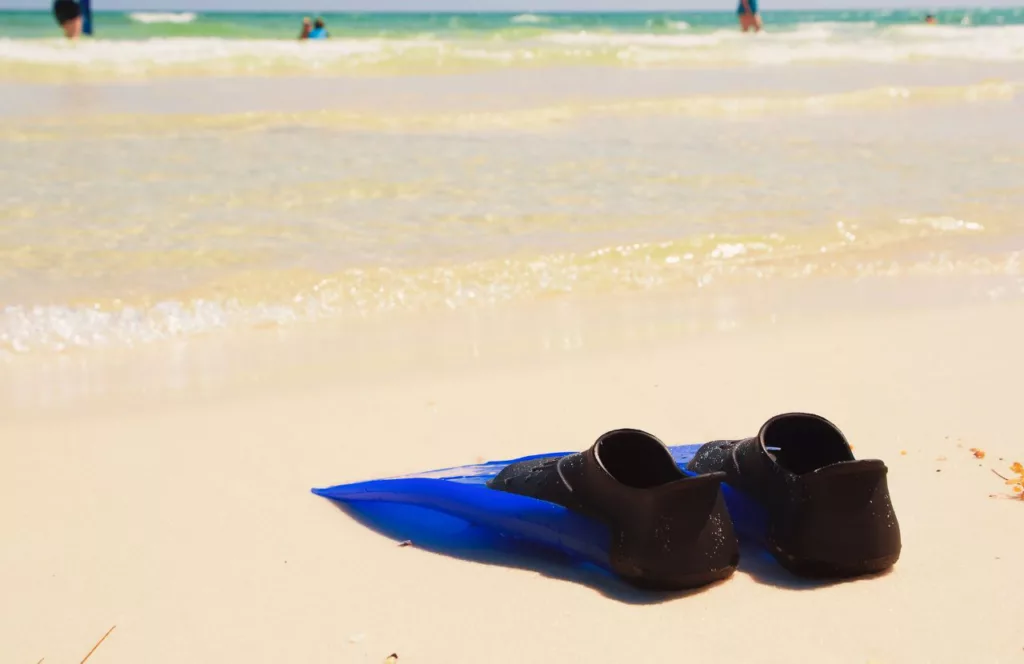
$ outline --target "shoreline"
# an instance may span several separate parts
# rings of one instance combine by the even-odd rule
[[[9,423],[95,412],[115,413],[128,407],[160,411],[166,404],[181,405],[367,385],[383,385],[425,377],[472,377],[519,367],[565,366],[621,354],[692,344],[723,343],[736,336],[754,338],[780,328],[821,325],[830,320],[839,325],[882,324],[896,312],[922,315],[1006,310],[1024,301],[1024,291],[1003,278],[955,276],[949,277],[912,277],[848,280],[821,277],[808,281],[778,280],[689,291],[669,290],[598,296],[575,296],[448,311],[407,312],[300,322],[276,327],[226,329],[133,345],[121,343],[56,352],[43,350],[0,356],[0,416]]]

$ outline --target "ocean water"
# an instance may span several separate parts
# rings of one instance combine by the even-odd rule
[[[878,63],[932,61],[1018,62],[1024,60],[1024,8],[940,10],[938,26],[923,25],[924,11],[829,11],[764,13],[767,30],[758,40],[743,39],[736,29],[734,13],[485,14],[326,14],[332,41],[300,44],[296,39],[302,14],[96,13],[96,40],[70,45],[57,38],[52,18],[46,12],[0,12],[0,76],[25,80],[140,79],[154,76],[391,75],[490,70],[512,67],[593,66],[636,68],[705,68],[858,62]]]
[[[939,26],[921,26],[921,12],[766,13],[767,35],[740,35],[732,14],[512,15],[331,15],[331,41],[300,44],[292,37],[299,15],[99,14],[96,38],[72,45],[56,38],[50,17],[41,13],[0,13],[0,236],[0,357],[48,356],[230,333],[432,312],[490,310],[527,303],[652,294],[692,300],[755,284],[956,279],[977,281],[981,298],[1020,297],[1024,291],[1024,103],[1024,10],[941,11]]]

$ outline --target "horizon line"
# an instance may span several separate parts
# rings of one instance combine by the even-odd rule
[[[581,9],[539,10],[523,9],[494,9],[472,10],[448,9],[426,9],[415,11],[400,9],[348,9],[324,10],[315,13],[330,14],[394,14],[417,15],[446,14],[477,14],[481,15],[520,14],[546,15],[563,14],[639,14],[662,13],[715,13],[734,14],[735,9],[722,9],[717,2],[716,7],[670,8],[655,8],[639,10],[625,8],[593,10]],[[955,10],[972,11],[999,9],[1015,9],[1024,8],[1024,4],[988,6],[967,6],[960,4],[944,4],[940,2],[936,4],[905,7],[879,6],[814,8],[808,7],[782,7],[762,11],[761,13],[806,12],[842,12]],[[205,9],[193,7],[174,8],[126,8],[117,9],[93,9],[93,14],[110,14],[132,12],[159,13],[181,13],[222,14],[245,13],[276,14],[300,14],[309,12],[299,9]],[[51,13],[50,8],[24,8],[0,6],[0,13],[9,11]]]

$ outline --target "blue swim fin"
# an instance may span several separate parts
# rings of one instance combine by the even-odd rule
[[[542,546],[611,571],[634,585],[664,589],[697,587],[731,575],[738,561],[738,550],[719,477],[699,476],[683,470],[700,446],[692,445],[668,448],[645,432],[626,429],[607,433],[585,452],[551,453],[316,489],[313,493],[355,508],[387,503],[387,521],[406,519],[423,524],[424,509],[491,531],[499,537]],[[458,539],[458,530],[452,530],[448,537]]]

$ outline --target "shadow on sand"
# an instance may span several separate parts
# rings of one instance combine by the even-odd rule
[[[818,578],[800,577],[790,572],[777,562],[768,550],[752,543],[742,542],[740,548],[740,563],[738,572],[749,576],[758,583],[784,589],[801,591],[810,590],[881,577],[890,573],[891,569],[876,574],[843,578]]]
[[[428,509],[380,502],[372,503],[344,504],[332,501],[335,506],[361,524],[399,543],[408,541],[416,548],[473,562],[530,570],[551,578],[573,582],[589,587],[609,598],[628,604],[651,605],[699,594],[718,584],[681,592],[662,592],[639,589],[626,583],[608,571],[594,565],[577,561],[550,549],[506,537],[490,529],[471,525],[463,520]]]
[[[507,537],[489,528],[475,526],[461,519],[428,509],[385,502],[367,502],[346,504],[330,501],[340,510],[361,524],[398,543],[407,542],[418,549],[478,563],[530,570],[551,578],[573,582],[589,587],[611,599],[628,604],[653,605],[700,594],[729,579],[693,590],[674,592],[663,592],[640,589],[626,583],[607,570],[592,564],[578,561],[546,547]],[[748,543],[742,543],[739,572],[762,584],[789,590],[810,590],[886,575],[888,571],[872,576],[841,579],[819,579],[799,577],[786,570],[762,547]]]

